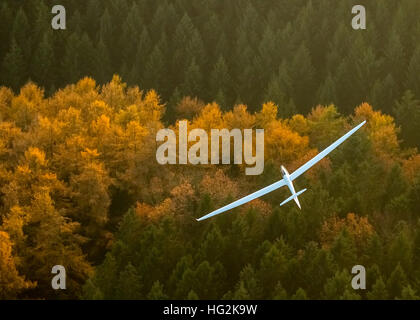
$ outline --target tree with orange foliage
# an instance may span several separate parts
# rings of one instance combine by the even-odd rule
[[[12,243],[9,236],[6,232],[0,231],[0,300],[5,299],[16,299],[19,293],[26,289],[34,286],[34,284],[30,282],[25,280],[25,278],[18,273],[14,259],[12,255]]]
[[[367,125],[365,127],[377,155],[383,159],[389,161],[397,156],[400,150],[399,145],[398,136],[399,130],[396,126],[392,117],[384,114],[380,111],[374,111],[372,107],[367,103],[363,103],[355,109],[354,115],[355,121],[367,120]]]
[[[327,220],[323,223],[322,228],[320,235],[321,245],[326,248],[330,247],[338,235],[345,229],[353,239],[355,243],[359,249],[366,247],[368,239],[374,235],[374,231],[373,227],[369,222],[367,217],[361,217],[353,213],[349,213],[346,218],[340,219],[335,216]]]

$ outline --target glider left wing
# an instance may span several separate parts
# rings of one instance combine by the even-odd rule
[[[228,210],[232,209],[248,202],[260,197],[277,189],[285,185],[286,185],[284,179],[283,179],[255,192],[236,201],[223,207],[208,214],[198,219],[197,220],[197,221],[201,221],[224,212]]]

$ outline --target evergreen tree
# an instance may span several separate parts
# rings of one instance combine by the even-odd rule
[[[91,39],[97,40],[96,35],[97,37],[97,30],[99,30],[99,24],[101,16],[103,13],[103,7],[98,0],[88,0],[86,7],[86,13],[84,17],[84,28],[83,28],[88,34]]]
[[[33,43],[35,47],[43,41],[45,33],[48,31],[51,31],[51,25],[49,24],[50,20],[50,13],[51,9],[42,1],[38,1],[35,6],[36,18],[32,32],[32,37]],[[49,45],[52,46],[51,42]],[[53,63],[53,60],[50,62]]]
[[[12,38],[11,46],[9,51],[6,55],[3,61],[2,67],[4,71],[2,76],[3,82],[7,84],[15,90],[17,91],[24,83],[27,79],[26,74],[26,60],[24,55],[16,40]]]
[[[214,97],[218,96],[218,99],[223,99],[223,101],[217,100],[215,101],[223,107],[227,107],[226,102],[226,96],[229,91],[229,87],[231,80],[227,66],[226,62],[223,56],[219,56],[219,57],[210,75],[209,86],[210,86],[209,91],[212,95],[207,98],[211,99]]]
[[[161,76],[164,72],[165,68],[163,63],[164,59],[164,56],[159,46],[155,46],[155,47],[148,58],[147,62],[145,66],[144,76],[142,86],[149,89],[159,87],[162,80]]]
[[[237,285],[237,287],[233,295],[232,299],[235,300],[249,300],[251,299],[249,294],[247,290],[244,285],[243,281],[240,281]]]
[[[416,291],[409,285],[405,287],[404,287],[402,291],[401,298],[403,300],[420,300],[420,296],[416,294]]]
[[[42,40],[39,45],[35,52],[33,59],[31,71],[32,72],[34,81],[40,84],[48,87],[52,83],[54,78],[51,79],[52,73],[53,75],[54,51],[52,45],[52,36],[50,32],[46,32],[43,36]]]
[[[31,44],[30,30],[30,26],[25,12],[21,6],[15,16],[12,27],[12,31],[11,33],[17,45],[21,48],[23,57],[26,59],[30,59],[31,52],[31,48],[32,42]]]
[[[287,298],[287,293],[285,289],[283,287],[280,282],[276,285],[274,292],[273,299],[276,300],[286,300]],[[304,292],[300,291],[299,294],[297,291],[296,294],[294,296],[296,300],[305,300],[306,298],[305,299],[306,294]],[[297,298],[299,299],[296,299]]]
[[[420,85],[418,79],[418,75],[420,72],[420,45],[418,45],[413,53],[408,65],[407,77],[406,84],[406,88],[412,91],[416,97],[420,97]]]
[[[80,68],[80,60],[79,55],[84,54],[80,50],[80,39],[76,33],[72,33],[68,38],[65,50],[65,54],[63,58],[62,67],[62,78],[71,80],[72,82],[76,82],[81,77],[82,71]]]
[[[401,125],[402,129],[401,135],[404,141],[407,146],[415,146],[420,148],[420,143],[417,138],[417,135],[420,129],[420,101],[416,99],[411,91],[406,91],[402,97],[400,101],[397,101],[394,108],[394,112],[396,117],[396,122]]]
[[[400,296],[402,293],[403,288],[407,285],[407,277],[400,264],[399,262],[391,274],[387,282],[387,291],[389,292],[390,298],[395,299],[395,298]]]
[[[331,74],[329,73],[326,78],[324,83],[319,87],[318,94],[318,100],[316,101],[322,105],[328,105],[333,104],[336,100],[337,102],[336,93],[336,85],[334,80]]]
[[[184,77],[183,90],[182,90],[185,95],[192,96],[201,96],[202,88],[202,81],[203,83],[202,74],[200,68],[197,64],[194,58],[188,68],[186,69]]]
[[[141,294],[142,290],[142,281],[136,270],[130,262],[120,274],[118,283],[116,288],[115,297],[116,299],[133,300],[137,300],[142,298]]]
[[[280,118],[286,118],[291,116],[296,113],[296,107],[292,99],[288,99],[285,93],[285,88],[282,84],[281,76],[282,78],[282,73],[278,73],[280,74],[274,77],[273,77],[269,83],[264,96],[264,102],[268,102],[270,101],[275,103],[278,107],[278,113]]]
[[[93,77],[96,73],[96,68],[95,68],[98,63],[96,62],[98,58],[97,53],[87,33],[83,33],[81,40],[80,38],[79,48],[78,61],[79,71],[83,77],[88,76]],[[105,63],[102,60],[101,63]]]
[[[112,68],[108,50],[103,39],[100,39],[96,49],[95,70],[96,78],[99,83],[104,83],[110,79],[112,74],[111,68]]]
[[[290,298],[293,300],[308,300],[308,298],[304,289],[300,288],[296,291],[296,293]]]
[[[154,282],[152,287],[148,295],[147,294],[147,299],[152,300],[165,300],[169,298],[164,294],[163,287],[163,286],[158,279],[157,281]]]
[[[148,56],[152,48],[151,45],[151,41],[149,33],[145,26],[142,30],[136,50],[136,53],[134,62],[133,67],[130,73],[129,78],[131,83],[142,83],[142,76],[145,68],[145,64]]]
[[[388,295],[385,284],[381,276],[380,278],[376,280],[375,284],[373,286],[371,291],[367,293],[367,298],[371,300],[386,300],[388,297]]]

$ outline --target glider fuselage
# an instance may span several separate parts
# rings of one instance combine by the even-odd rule
[[[300,203],[297,197],[295,189],[291,179],[290,180],[290,175],[284,166],[281,166],[282,175],[285,182],[289,189],[292,194],[294,200],[298,206],[300,209],[301,207]]]

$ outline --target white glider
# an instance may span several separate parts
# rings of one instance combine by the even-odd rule
[[[293,181],[304,173],[321,160],[341,144],[364,125],[367,121],[364,121],[340,138],[309,161],[300,167],[290,175],[282,165],[281,170],[283,179],[255,192],[236,201],[212,212],[196,220],[201,221],[209,218],[234,208],[251,201],[275,190],[283,186],[287,185],[292,195],[280,204],[280,206],[294,199],[299,208],[302,208],[297,197],[308,189],[304,189],[296,193],[292,181]]]

